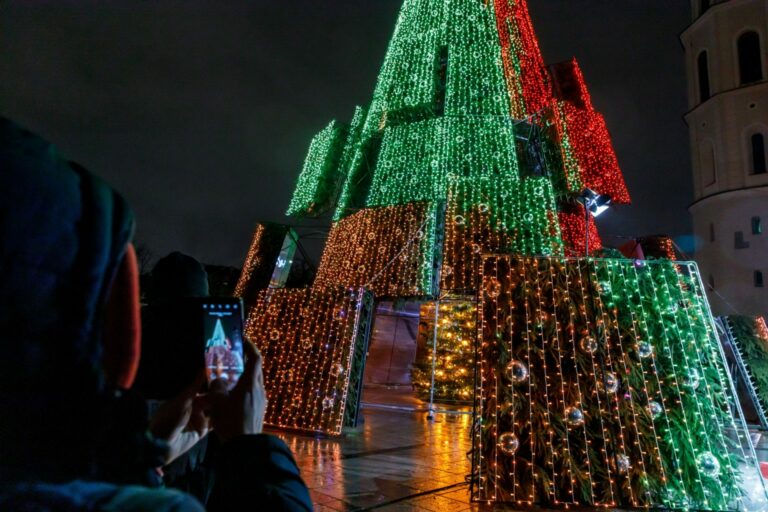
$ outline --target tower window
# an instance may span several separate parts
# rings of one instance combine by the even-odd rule
[[[746,249],[750,247],[750,243],[744,240],[744,235],[742,231],[737,231],[734,235],[734,248],[738,250],[741,249]]]
[[[762,234],[762,228],[761,219],[759,216],[755,216],[751,218],[751,223],[752,233],[753,235],[757,235]]]
[[[702,51],[699,55],[697,59],[699,94],[700,103],[709,99],[711,95],[710,92],[709,73],[708,66],[708,57],[706,51]]]
[[[754,272],[754,286],[757,287],[762,288],[764,285],[763,274],[761,271],[757,270],[755,271]]]
[[[709,234],[710,242],[714,242],[715,240],[715,228],[713,223],[710,223],[709,226]]]
[[[741,86],[763,80],[762,58],[760,46],[760,38],[758,33],[754,31],[749,31],[740,36],[737,43],[738,57]]]
[[[714,277],[711,273],[709,276],[708,282],[710,290],[714,291],[715,289],[715,282]]]
[[[700,10],[699,14],[702,15],[710,8],[710,0],[701,0],[700,3]]]
[[[750,139],[752,162],[752,174],[764,174],[767,170],[766,162],[765,141],[762,133],[756,133],[751,136]]]

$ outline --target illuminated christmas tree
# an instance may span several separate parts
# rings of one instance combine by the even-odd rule
[[[578,200],[587,189],[623,205],[630,201],[604,120],[594,109],[576,60],[545,66],[524,0],[405,0],[370,105],[357,108],[349,125],[334,121],[313,140],[288,213],[299,216],[333,215],[333,225],[319,268],[314,288],[369,289],[379,298],[414,298],[435,302],[427,316],[438,310],[434,353],[416,362],[415,386],[424,394],[434,364],[438,398],[454,398],[477,392],[481,401],[475,449],[476,488],[480,498],[529,504],[725,509],[738,500],[739,467],[748,459],[729,454],[730,436],[739,436],[740,419],[730,416],[731,381],[712,340],[711,316],[694,269],[683,275],[681,265],[650,265],[632,276],[633,262],[625,260],[566,260],[567,256],[584,256],[586,232],[592,252],[602,248],[596,226]],[[440,317],[447,296],[477,303],[476,352],[462,351],[461,323],[467,312],[452,308]],[[522,263],[488,256],[500,252],[531,259]],[[479,365],[478,382],[457,378],[462,371],[472,372]]]
[[[335,222],[314,284],[321,286],[364,286],[380,297],[440,298],[441,294],[474,294],[482,254],[500,252],[552,255],[583,255],[585,248],[585,211],[577,200],[585,187],[611,197],[615,203],[629,203],[629,197],[602,117],[594,110],[578,65],[573,60],[547,68],[539,50],[525,2],[462,0],[408,0],[404,4],[369,107],[358,107],[349,126],[333,120],[313,141],[288,212],[292,215],[316,216],[333,211]],[[460,386],[438,390],[438,399],[451,399],[472,393],[468,381]],[[591,250],[601,249],[600,239],[594,222],[588,223]],[[439,337],[437,353],[457,351],[447,337]],[[416,386],[424,380],[418,370],[432,365],[423,358],[416,363]],[[452,364],[471,367],[473,359],[450,362],[440,359],[437,366]]]
[[[584,254],[585,214],[577,199],[585,188],[610,197],[614,203],[629,203],[629,197],[602,117],[594,110],[577,62],[571,61],[546,68],[538,48],[525,2],[468,0],[408,0],[404,4],[369,107],[358,107],[349,126],[334,121],[313,140],[288,214],[316,216],[333,210],[335,223],[320,266],[317,284],[365,285],[381,297],[436,297],[440,291],[475,291],[480,254],[500,251],[543,255]],[[593,222],[589,225],[591,249],[600,249],[600,240]]]
[[[417,352],[417,358],[412,370],[412,381],[418,397],[425,401],[430,398],[430,392],[434,385],[434,398],[442,402],[468,401],[472,399],[474,391],[475,367],[475,355],[474,339],[476,332],[476,306],[474,302],[462,301],[442,301],[438,307],[437,324],[435,329],[435,302],[430,302],[422,305],[419,335],[417,346],[422,349],[421,354]],[[433,363],[433,348],[436,356],[434,367],[434,383],[432,379]],[[433,338],[437,334],[437,345],[433,347]]]
[[[205,349],[207,350],[212,348],[219,347],[229,348],[229,343],[226,337],[221,320],[222,319],[218,318],[215,325],[214,330],[212,337],[207,340]]]

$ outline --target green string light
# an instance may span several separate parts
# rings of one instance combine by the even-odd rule
[[[288,215],[309,214],[316,215],[332,207],[330,203],[335,199],[334,194],[343,178],[339,162],[347,135],[347,127],[338,121],[333,121],[317,135],[313,139],[293,196],[287,212]]]

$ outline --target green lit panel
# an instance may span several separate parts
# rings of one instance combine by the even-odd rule
[[[500,60],[500,48],[494,45],[482,44],[478,44],[471,46],[449,46],[449,55],[448,84],[446,94],[446,115],[466,115],[491,114],[506,117],[510,117],[510,103],[503,76]]]
[[[558,101],[553,104],[553,111],[550,117],[554,129],[557,136],[561,142],[561,152],[557,168],[558,174],[554,177],[560,180],[560,187],[564,194],[573,193],[580,193],[584,186],[582,180],[578,162],[570,139],[567,122],[567,116],[565,110],[565,103],[562,101]]]
[[[444,43],[445,26],[442,20],[444,0],[409,0],[404,3],[378,79],[365,131],[369,134],[378,131],[387,125],[413,115],[415,110],[423,117],[428,115],[435,101],[436,70],[439,47]]]
[[[438,41],[440,34],[435,30],[431,30],[401,41],[393,47],[392,52],[393,64],[386,69],[391,74],[384,85],[385,89],[385,97],[376,106],[379,110],[387,111],[388,124],[397,119],[397,112],[402,111],[410,112],[416,109],[428,114],[434,106],[435,94],[435,68],[439,45]]]
[[[563,250],[553,188],[550,181],[545,178],[526,178],[515,191],[517,195],[512,198],[512,207],[504,211],[511,217],[506,222],[508,226],[513,226],[513,251],[520,254],[545,255],[556,254],[561,255]],[[502,199],[503,204],[507,201]]]
[[[351,164],[354,158],[356,151],[359,149],[361,141],[361,135],[367,113],[367,109],[363,107],[357,106],[354,113],[349,129],[346,141],[340,160],[340,167],[345,176],[347,175]]]
[[[328,126],[317,135],[313,139],[289,207],[287,215],[318,215],[332,208],[337,189],[342,184],[343,174],[338,162],[346,141],[347,131],[346,126],[336,121],[332,121]]]
[[[450,20],[447,36],[449,43],[448,87],[446,93],[446,115],[494,114],[505,116],[510,116],[510,103],[505,81],[501,56],[502,52],[496,28],[496,21],[491,2],[469,2],[461,0],[448,0],[445,5]]]
[[[344,179],[339,196],[335,214],[334,220],[339,220],[343,215],[349,205],[348,203],[356,191],[354,180],[358,179],[359,172],[358,171],[365,160],[362,145],[363,141],[362,134],[367,114],[367,109],[358,106],[355,110],[346,143],[340,159],[340,167]]]
[[[474,223],[481,219],[485,229],[491,229],[508,240],[505,244],[492,247],[483,247],[483,252],[512,252],[525,255],[544,255],[563,254],[554,192],[551,183],[545,178],[528,178],[520,181],[512,180],[507,177],[488,174],[471,179],[457,179],[451,184],[448,212],[454,216],[447,221],[473,230]],[[476,212],[482,215],[477,219],[473,216]]]
[[[497,117],[473,117],[455,118],[443,117],[386,129],[366,206],[379,206],[420,201],[443,200],[447,198],[449,180],[451,176],[469,179],[495,173],[511,181],[518,180],[517,157],[515,151],[513,123],[508,119]]]

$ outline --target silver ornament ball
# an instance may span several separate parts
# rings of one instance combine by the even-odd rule
[[[648,405],[648,409],[650,413],[652,418],[655,419],[659,417],[663,412],[663,408],[662,407],[659,403],[655,401],[651,401]]]
[[[698,389],[700,382],[700,377],[699,372],[695,369],[689,369],[684,379],[683,383],[685,386],[694,390]]]
[[[654,352],[653,346],[647,342],[643,341],[638,344],[637,348],[638,354],[642,359],[646,359],[652,356]]]
[[[518,448],[520,444],[519,440],[515,434],[511,432],[505,432],[500,435],[498,439],[498,447],[500,451],[504,454],[509,456],[514,455]]]
[[[523,382],[527,379],[529,374],[528,367],[521,361],[517,360],[513,360],[508,364],[507,369],[509,374],[511,378],[514,383],[519,383]]]
[[[580,341],[580,346],[581,350],[589,354],[593,354],[597,351],[598,347],[598,342],[594,337],[590,336],[584,336]]]
[[[712,478],[717,477],[720,473],[720,462],[711,452],[704,452],[697,457],[697,463],[701,473],[706,476]]]
[[[567,423],[571,426],[578,426],[583,425],[584,421],[584,414],[579,408],[575,407],[568,407],[565,412],[565,419]]]
[[[627,473],[631,467],[631,463],[629,458],[626,454],[621,454],[616,456],[616,464],[617,470],[621,473]]]
[[[609,372],[604,375],[604,385],[606,392],[611,393],[615,393],[619,390],[620,383],[619,378],[613,373]]]

